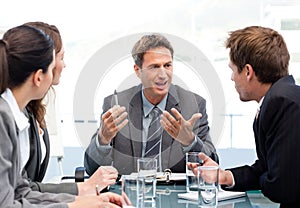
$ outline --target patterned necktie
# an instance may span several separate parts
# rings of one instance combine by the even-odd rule
[[[156,158],[158,155],[159,157],[159,149],[161,141],[162,131],[162,127],[160,123],[160,116],[161,112],[158,107],[154,107],[151,112],[152,118],[151,122],[149,126],[147,140],[145,152],[145,157],[149,157]]]

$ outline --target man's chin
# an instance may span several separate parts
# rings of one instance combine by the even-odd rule
[[[251,100],[240,96],[240,99],[242,102],[246,102],[251,101]]]

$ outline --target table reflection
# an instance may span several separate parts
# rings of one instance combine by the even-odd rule
[[[157,186],[155,204],[155,208],[198,208],[197,201],[186,200],[178,198],[178,193],[186,193],[186,188],[185,184],[159,184],[158,182]],[[253,208],[251,207],[260,208],[278,208],[280,204],[273,203],[267,198],[259,191],[251,191],[247,192],[246,196],[234,199],[218,202],[218,208]],[[121,194],[121,184],[117,184],[110,187],[110,191]]]
[[[197,201],[192,201],[178,198],[178,193],[185,193],[186,189],[185,185],[181,184],[163,185],[158,184],[157,187],[155,205],[156,208],[198,208],[197,203]],[[248,208],[252,207],[248,197],[243,197],[235,199],[218,202],[218,208]],[[120,194],[121,192],[121,186],[119,185],[115,185],[111,187],[110,191]]]

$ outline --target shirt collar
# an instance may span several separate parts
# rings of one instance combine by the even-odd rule
[[[15,98],[11,90],[8,88],[6,91],[1,94],[1,96],[8,104],[12,112],[17,126],[20,131],[21,131],[28,127],[29,125],[28,119],[21,110],[20,110]]]
[[[142,89],[142,95],[143,107],[144,117],[147,117],[152,110],[155,106],[149,102],[146,98],[144,94],[144,92]],[[168,95],[166,96],[165,96],[161,102],[157,105],[156,106],[162,111],[164,111],[166,106],[166,103]]]
[[[265,96],[263,97],[262,97],[258,104],[258,108],[257,106],[258,111],[260,111],[261,106],[263,102]]]

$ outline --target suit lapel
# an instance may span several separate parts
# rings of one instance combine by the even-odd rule
[[[143,110],[142,101],[141,90],[139,90],[133,97],[129,104],[129,124],[130,140],[132,148],[133,156],[136,157],[141,157],[142,153],[142,126]]]
[[[28,161],[26,164],[25,169],[27,170],[29,177],[34,177],[36,180],[38,177],[41,166],[40,162],[42,153],[41,152],[41,146],[38,131],[38,129],[35,118],[33,117],[32,113],[26,110],[26,114],[28,117],[31,128],[29,129],[30,147],[30,156]],[[35,171],[34,173],[32,172]]]

